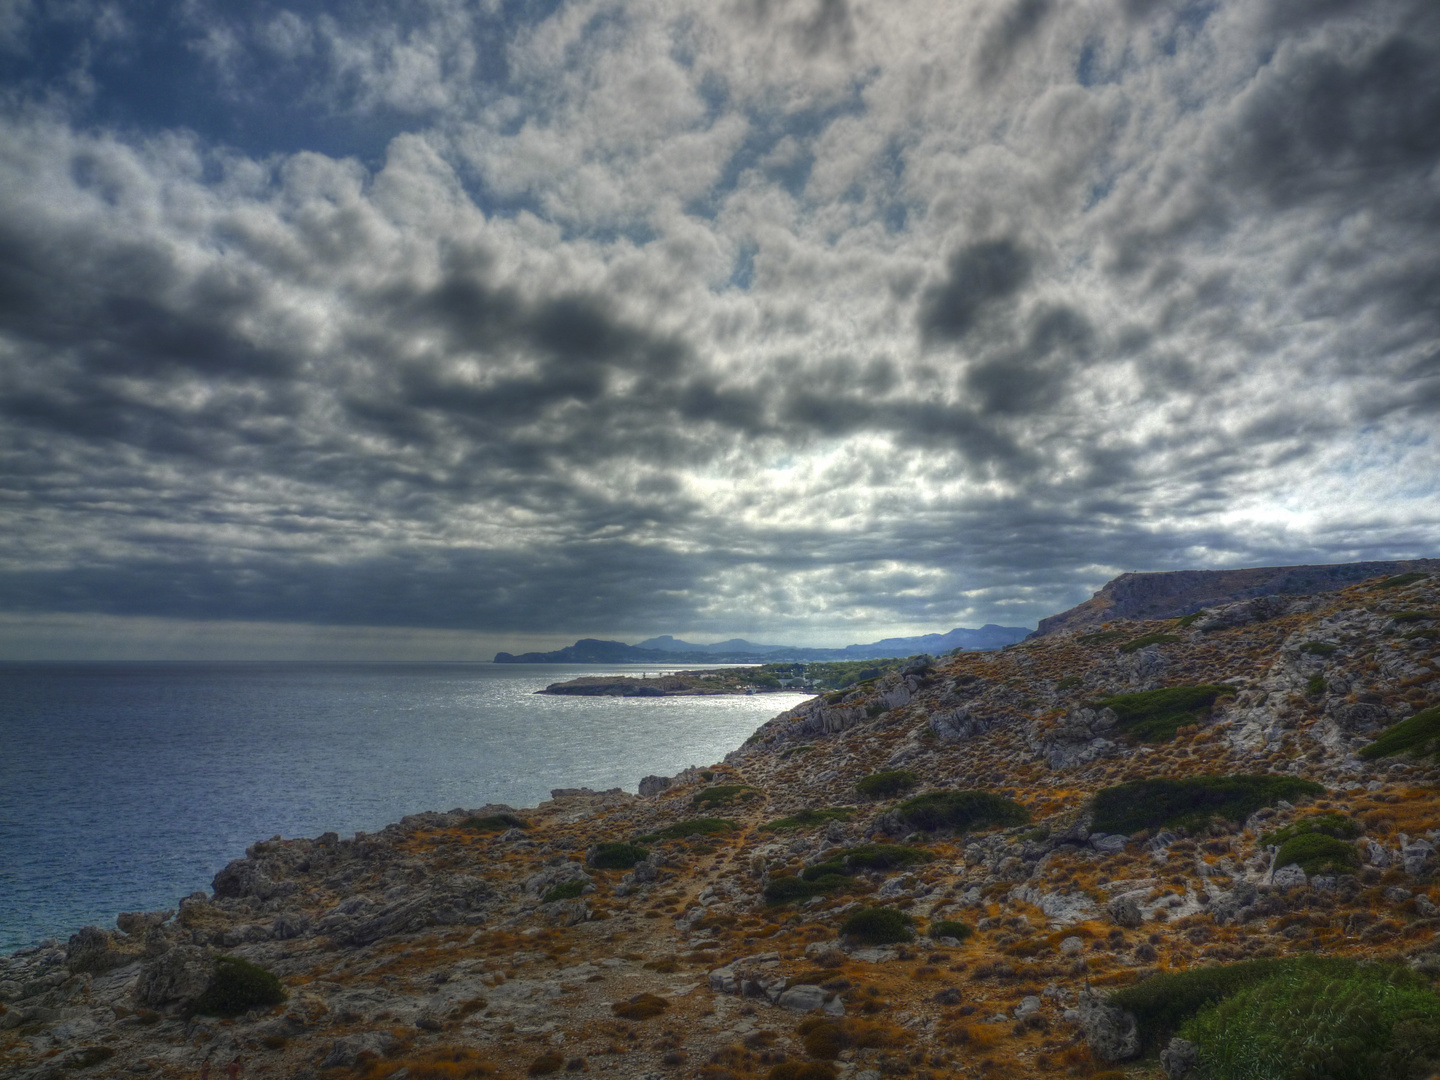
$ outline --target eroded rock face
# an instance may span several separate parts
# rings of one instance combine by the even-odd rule
[[[1083,1030],[1092,1054],[1102,1062],[1113,1064],[1132,1059],[1139,1054],[1140,1042],[1137,1021],[1133,1015],[1107,1003],[1106,999],[1086,989],[1080,995],[1074,1018]]]
[[[213,960],[205,950],[195,946],[180,945],[145,964],[135,987],[135,1001],[139,1006],[164,1011],[178,1011],[204,995],[213,981]]]

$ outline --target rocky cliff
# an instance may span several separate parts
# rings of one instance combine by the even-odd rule
[[[644,795],[564,789],[533,810],[493,806],[414,815],[374,835],[261,841],[173,910],[138,914],[0,960],[0,1075],[32,1079],[84,1076],[195,1077],[206,1060],[217,1077],[238,1057],[243,1077],[348,1078],[517,1077],[567,1071],[730,1080],[978,1076],[1201,1076],[1211,1045],[1164,1039],[1124,994],[1259,958],[1364,960],[1421,1004],[1388,1077],[1411,1080],[1440,1067],[1440,1027],[1423,1019],[1440,953],[1440,578],[1412,572],[1306,595],[1268,594],[1212,605],[1197,619],[1116,620],[1099,633],[1060,629],[1000,652],[918,661],[862,687],[813,699],[769,721],[723,762],[671,778],[645,778]],[[226,955],[276,975],[285,1000],[217,1008]]]
[[[1109,582],[1089,600],[1066,611],[1041,620],[1032,638],[1066,630],[1097,627],[1113,619],[1162,619],[1183,616],[1202,609],[1244,599],[1274,595],[1309,595],[1342,589],[1364,579],[1416,572],[1440,572],[1440,559],[1248,568],[1231,570],[1193,570],[1151,573],[1126,573]]]

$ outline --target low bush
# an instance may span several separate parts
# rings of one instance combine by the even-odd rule
[[[1056,686],[1057,691],[1062,692],[1082,685],[1084,681],[1083,677],[1078,675],[1072,675],[1061,679]]]
[[[1305,818],[1286,827],[1263,834],[1259,841],[1262,846],[1282,845],[1293,838],[1309,833],[1318,833],[1341,839],[1353,839],[1359,837],[1364,831],[1363,825],[1354,819],[1338,813],[1326,813]]]
[[[1294,1077],[1306,1080],[1419,1080],[1440,1068],[1440,998],[1422,978],[1403,966],[1305,958],[1283,963],[1269,978],[1248,986],[1203,1010],[1180,1031],[1199,1048],[1199,1066],[1207,1080],[1269,1080],[1276,1077]]]
[[[1294,836],[1281,845],[1275,857],[1275,867],[1281,867],[1296,864],[1309,875],[1325,873],[1339,874],[1353,871],[1360,865],[1357,853],[1352,844],[1318,832],[1311,832]]]
[[[1314,781],[1265,774],[1201,775],[1181,779],[1155,778],[1133,781],[1101,790],[1095,795],[1093,829],[1098,832],[1125,834],[1166,828],[1201,829],[1215,818],[1234,821],[1243,820],[1255,811],[1283,799],[1294,803],[1324,794],[1325,788]]]
[[[950,829],[962,832],[999,825],[1015,825],[1027,823],[1030,815],[1023,807],[1009,799],[988,792],[968,790],[962,791],[929,792],[902,802],[893,811],[912,829],[927,831]]]
[[[669,1007],[669,1002],[663,998],[650,993],[641,993],[631,997],[626,1002],[612,1004],[612,1012],[619,1018],[631,1020],[644,1020],[658,1015]]]
[[[913,940],[912,919],[896,909],[884,907],[868,907],[855,912],[844,921],[839,930],[841,935],[863,944],[877,945],[903,942]]]
[[[773,1066],[766,1075],[766,1080],[836,1080],[838,1073],[836,1067],[827,1061],[813,1061],[809,1062],[785,1061]]]
[[[638,837],[637,843],[653,843],[667,840],[682,839],[695,835],[711,835],[733,831],[738,827],[736,822],[728,819],[709,817],[681,821]]]
[[[1200,712],[1209,708],[1221,695],[1234,695],[1234,688],[1226,685],[1194,685],[1174,687],[1112,696],[1093,702],[1093,708],[1110,708],[1115,713],[1122,732],[1149,742],[1164,741],[1173,738],[1179,727],[1195,723],[1200,719]]]
[[[902,845],[871,843],[833,851],[825,861],[807,868],[801,873],[804,880],[815,881],[828,875],[852,875],[862,870],[885,870],[896,869],[932,860],[934,855],[921,849]]]
[[[1151,633],[1128,641],[1120,647],[1120,652],[1126,654],[1132,653],[1148,646],[1175,643],[1181,640],[1177,635],[1163,633]]]
[[[89,1046],[65,1060],[61,1067],[67,1070],[84,1070],[107,1061],[115,1055],[115,1050],[109,1047],[101,1046]]]
[[[1207,614],[1205,608],[1176,619],[1176,625],[1181,628],[1187,628]]]
[[[527,1074],[533,1076],[548,1075],[559,1071],[564,1067],[565,1059],[559,1052],[553,1050],[544,1052],[532,1060],[527,1069]]]
[[[1310,641],[1299,646],[1298,651],[1305,654],[1328,656],[1338,651],[1338,646],[1332,643],[1316,641]]]
[[[948,937],[963,941],[973,934],[973,930],[968,924],[954,920],[941,920],[931,923],[927,930],[927,935],[933,939]]]
[[[461,823],[460,827],[473,831],[488,832],[502,831],[512,828],[529,829],[531,824],[512,813],[497,813],[483,816],[471,816]]]
[[[1373,587],[1379,589],[1388,589],[1404,587],[1426,579],[1430,575],[1422,572],[1411,572],[1386,578]]]
[[[559,884],[553,887],[542,896],[542,903],[550,903],[563,900],[579,898],[583,893],[586,883],[579,879]]]
[[[805,809],[793,815],[768,822],[760,826],[761,831],[773,831],[812,827],[827,823],[833,820],[846,821],[853,817],[856,811],[854,807],[835,807],[821,810]]]
[[[747,802],[762,794],[759,790],[744,784],[716,785],[698,792],[692,799],[692,805],[697,806],[721,805],[736,802]]]
[[[1324,694],[1327,688],[1326,681],[1322,675],[1318,674],[1311,676],[1307,681],[1306,692],[1307,696],[1314,697],[1318,697]]]
[[[777,905],[805,899],[841,890],[851,886],[852,882],[849,877],[833,873],[818,876],[812,880],[791,876],[774,878],[766,884],[763,894],[768,903]]]
[[[1125,639],[1129,636],[1130,631],[1125,629],[1113,629],[1111,630],[1103,630],[1080,636],[1076,638],[1077,644],[1088,645],[1101,645]]]
[[[1425,710],[1385,730],[1375,740],[1360,751],[1359,756],[1367,760],[1403,754],[1418,758],[1431,757],[1440,764],[1440,705]]]
[[[903,1037],[876,1023],[857,1018],[846,1017],[837,1019],[812,1015],[801,1021],[797,1028],[806,1052],[817,1059],[836,1060],[845,1049],[876,1049],[895,1045]]]
[[[646,848],[627,842],[612,841],[599,844],[589,853],[588,861],[593,867],[601,869],[628,869],[649,857],[649,852]]]
[[[285,990],[277,977],[263,967],[237,957],[221,956],[214,960],[214,975],[210,987],[195,1003],[195,1011],[206,1015],[235,1016],[257,1006],[271,1006],[281,1004],[287,997]]]
[[[871,798],[883,798],[897,795],[914,787],[917,781],[916,773],[902,769],[879,772],[863,778],[856,783],[856,790],[861,794]]]
[[[1440,619],[1440,615],[1435,612],[1412,610],[1407,610],[1392,614],[1391,618],[1395,623],[1405,624],[1423,621],[1430,621]]]

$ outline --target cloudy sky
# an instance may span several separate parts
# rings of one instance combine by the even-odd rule
[[[1440,555],[1440,7],[1432,0],[878,0],[369,0],[365,3],[0,1],[0,655],[475,655],[604,635],[633,641],[657,633],[836,645],[989,622],[1022,626],[1079,601],[1117,572]]]

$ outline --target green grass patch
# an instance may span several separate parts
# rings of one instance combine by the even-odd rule
[[[1082,676],[1076,675],[1064,677],[1056,685],[1056,690],[1062,692],[1074,688],[1083,684],[1084,680]]]
[[[747,802],[762,795],[758,789],[744,784],[716,785],[698,792],[692,799],[692,806],[723,805],[736,802]]]
[[[1440,705],[1425,710],[1385,730],[1375,740],[1360,751],[1359,756],[1368,760],[1404,754],[1417,758],[1432,757],[1436,762],[1440,762]]]
[[[1378,1077],[1411,1080],[1430,1075],[1440,1064],[1440,998],[1422,977],[1400,965],[1302,958],[1283,964],[1268,978],[1245,987],[1203,1010],[1181,1028],[1181,1035],[1198,1045],[1200,1072],[1208,1080],[1267,1080],[1296,1077],[1306,1080],[1373,1080]]]
[[[1375,585],[1374,589],[1390,589],[1404,587],[1429,578],[1429,574],[1421,572],[1411,572],[1394,576],[1385,579]]]
[[[1188,628],[1208,613],[1203,608],[1201,610],[1186,615],[1175,620],[1177,627],[1182,628]]]
[[[1315,641],[1309,641],[1299,646],[1298,651],[1305,654],[1328,656],[1338,651],[1338,646],[1332,643]]]
[[[833,821],[849,821],[857,811],[854,807],[834,807],[823,809],[805,809],[795,814],[770,821],[758,827],[762,831],[776,831],[814,827]]]
[[[1128,637],[1131,632],[1124,629],[1100,630],[1099,631],[1077,637],[1076,642],[1082,645],[1101,645],[1119,641]]]
[[[813,880],[808,880],[802,877],[784,877],[774,878],[765,886],[763,893],[765,900],[772,905],[778,905],[828,894],[851,887],[853,883],[849,877],[839,874],[824,874]]]
[[[550,903],[565,900],[579,898],[583,893],[586,882],[577,879],[559,884],[547,891],[542,898],[542,903]]]
[[[1307,680],[1306,691],[1307,696],[1314,697],[1318,697],[1326,693],[1327,685],[1323,675],[1317,674],[1312,676]]]
[[[839,931],[841,935],[863,944],[877,945],[911,941],[914,937],[911,919],[898,910],[885,907],[869,907],[853,913],[842,925]]]
[[[1292,837],[1281,845],[1276,855],[1274,864],[1277,868],[1297,864],[1308,875],[1327,873],[1336,874],[1353,872],[1359,865],[1358,855],[1352,843],[1318,832],[1311,832]]]
[[[1407,632],[1402,635],[1402,640],[1427,639],[1432,640],[1440,639],[1440,629],[1434,628],[1423,628]]]
[[[917,781],[917,775],[908,769],[882,771],[863,778],[855,784],[857,792],[871,798],[882,798],[897,795],[914,787]]]
[[[711,817],[703,817],[678,822],[637,837],[637,843],[649,843],[686,838],[697,834],[706,836],[733,831],[738,827],[736,822],[728,819]]]
[[[1283,799],[1293,803],[1318,796],[1326,790],[1322,785],[1303,779],[1262,774],[1237,774],[1229,775],[1202,775],[1181,779],[1162,777],[1133,781],[1101,790],[1094,798],[1094,831],[1128,835],[1144,830],[1171,828],[1200,829],[1214,818],[1240,822],[1255,811]]]
[[[236,957],[220,956],[214,960],[214,976],[209,988],[195,1003],[195,1011],[207,1015],[234,1016],[256,1007],[277,1005],[286,1000],[286,992],[276,976],[261,966]]]
[[[512,828],[529,829],[531,824],[512,813],[498,813],[481,816],[471,816],[461,823],[460,827],[471,831],[488,832],[504,831]]]
[[[794,755],[813,752],[816,748],[810,744],[805,744],[800,746],[790,747],[781,752],[780,759],[785,760]]]
[[[1141,636],[1128,641],[1119,648],[1121,652],[1127,654],[1152,645],[1168,644],[1178,642],[1182,639],[1175,635],[1157,632]]]
[[[1198,722],[1200,712],[1210,707],[1221,696],[1235,694],[1235,689],[1229,686],[1208,684],[1175,687],[1111,696],[1092,703],[1094,708],[1108,708],[1115,712],[1122,732],[1148,742],[1166,741],[1174,737],[1179,727]]]
[[[1397,623],[1410,623],[1435,620],[1440,617],[1434,612],[1411,610],[1407,610],[1396,613],[1391,616],[1392,620]]]
[[[850,876],[863,870],[882,870],[897,869],[923,862],[931,861],[934,857],[931,853],[918,848],[902,845],[871,843],[833,851],[825,861],[803,869],[802,876],[805,880],[816,881],[830,875]]]
[[[958,791],[928,792],[902,802],[893,810],[913,829],[927,831],[950,829],[962,832],[994,826],[1020,825],[1029,821],[1029,813],[1023,807],[1009,799],[989,792],[966,790]]]
[[[590,865],[600,869],[628,869],[649,857],[649,851],[644,847],[631,843],[615,841],[598,844],[590,855]]]
[[[948,937],[963,941],[973,935],[973,930],[968,924],[955,920],[942,920],[931,923],[927,930],[927,935],[933,939]]]

